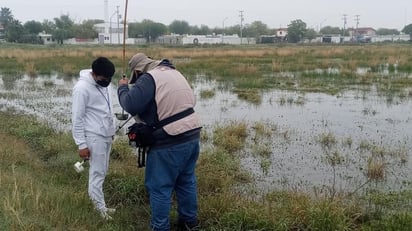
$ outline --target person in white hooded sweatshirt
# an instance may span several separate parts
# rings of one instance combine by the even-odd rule
[[[112,142],[115,131],[114,119],[112,111],[112,106],[108,87],[115,72],[115,68],[112,62],[108,59],[104,57],[100,57],[92,62],[92,69],[81,70],[79,79],[73,88],[72,97],[73,101],[72,106],[72,134],[75,142],[79,150],[79,156],[85,160],[89,160],[90,167],[89,170],[88,194],[96,209],[105,220],[112,220],[110,214],[116,211],[114,209],[106,207],[103,190],[103,185],[109,166],[109,159]]]

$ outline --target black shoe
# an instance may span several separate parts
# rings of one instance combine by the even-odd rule
[[[200,226],[198,221],[190,223],[181,221],[179,221],[177,225],[177,230],[180,231],[198,231],[200,230]]]

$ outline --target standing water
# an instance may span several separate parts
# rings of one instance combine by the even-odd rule
[[[242,166],[253,174],[259,187],[270,189],[285,187],[298,187],[304,189],[321,188],[332,185],[339,190],[351,191],[366,182],[368,163],[378,158],[383,159],[386,167],[386,180],[380,185],[386,190],[400,190],[409,185],[412,174],[412,165],[409,159],[412,142],[412,101],[408,98],[394,98],[388,99],[379,95],[372,87],[367,93],[360,91],[347,91],[334,96],[321,93],[298,93],[290,91],[270,90],[261,94],[261,103],[257,105],[242,100],[234,93],[224,90],[220,90],[216,83],[209,81],[197,81],[192,83],[197,99],[196,111],[200,114],[205,130],[211,130],[217,125],[223,125],[230,122],[245,122],[249,124],[260,122],[277,126],[277,135],[271,136],[269,144],[271,155],[266,161],[271,165],[262,169],[262,159],[252,153],[242,156]],[[76,78],[63,79],[56,76],[33,77],[25,76],[19,78],[0,75],[0,105],[2,110],[34,115],[58,131],[70,131],[71,101],[71,90],[76,82]],[[115,84],[110,84],[115,113],[122,113],[121,108],[118,103]],[[202,99],[199,92],[208,88],[216,92],[212,98]],[[117,121],[119,126],[124,121]]]

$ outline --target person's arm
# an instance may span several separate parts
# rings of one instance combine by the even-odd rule
[[[76,89],[74,89],[72,97],[72,135],[75,142],[78,146],[79,152],[79,156],[84,159],[88,159],[90,155],[90,153],[87,146],[85,135],[84,121],[85,113],[85,108],[86,97],[80,90]]]
[[[119,80],[119,84],[118,91],[119,102],[122,108],[133,116],[137,115],[141,113],[145,110],[147,105],[154,99],[155,90],[155,86],[153,78],[150,74],[145,73],[137,80],[133,86],[129,89],[127,82],[127,79],[123,79]]]

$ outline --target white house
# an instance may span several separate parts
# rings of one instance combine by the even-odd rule
[[[405,34],[400,34],[398,35],[378,35],[371,38],[372,42],[402,42],[409,41],[410,37],[409,35]]]
[[[182,39],[182,43],[183,45],[192,44],[196,45],[199,44],[221,44],[222,42],[222,36],[210,35],[184,35]]]
[[[344,37],[340,36],[342,35],[336,34],[333,34],[329,35],[323,35],[321,38],[321,42],[324,43],[335,43],[335,44],[344,42]]]
[[[199,44],[230,44],[234,45],[245,44],[254,44],[257,42],[253,39],[247,38],[240,38],[237,34],[231,35],[224,35],[221,34],[217,35],[183,35],[181,39],[183,45],[194,44],[194,45]]]
[[[360,28],[348,28],[347,30],[349,34],[349,36],[353,37],[356,36],[366,36],[371,37],[376,35],[376,30],[370,27],[364,27]]]
[[[96,31],[98,34],[98,40],[100,44],[123,44],[124,30],[124,25],[121,23],[114,23],[104,22],[106,23],[95,24],[94,27]],[[126,39],[128,38],[128,34],[127,25],[126,26]]]
[[[288,33],[288,29],[286,28],[280,28],[276,30],[276,36],[281,38],[285,38],[286,37]]]
[[[46,45],[50,44],[54,44],[57,42],[54,39],[51,34],[47,34],[44,32],[40,32],[38,35],[39,39],[40,39],[44,42],[42,43]]]

